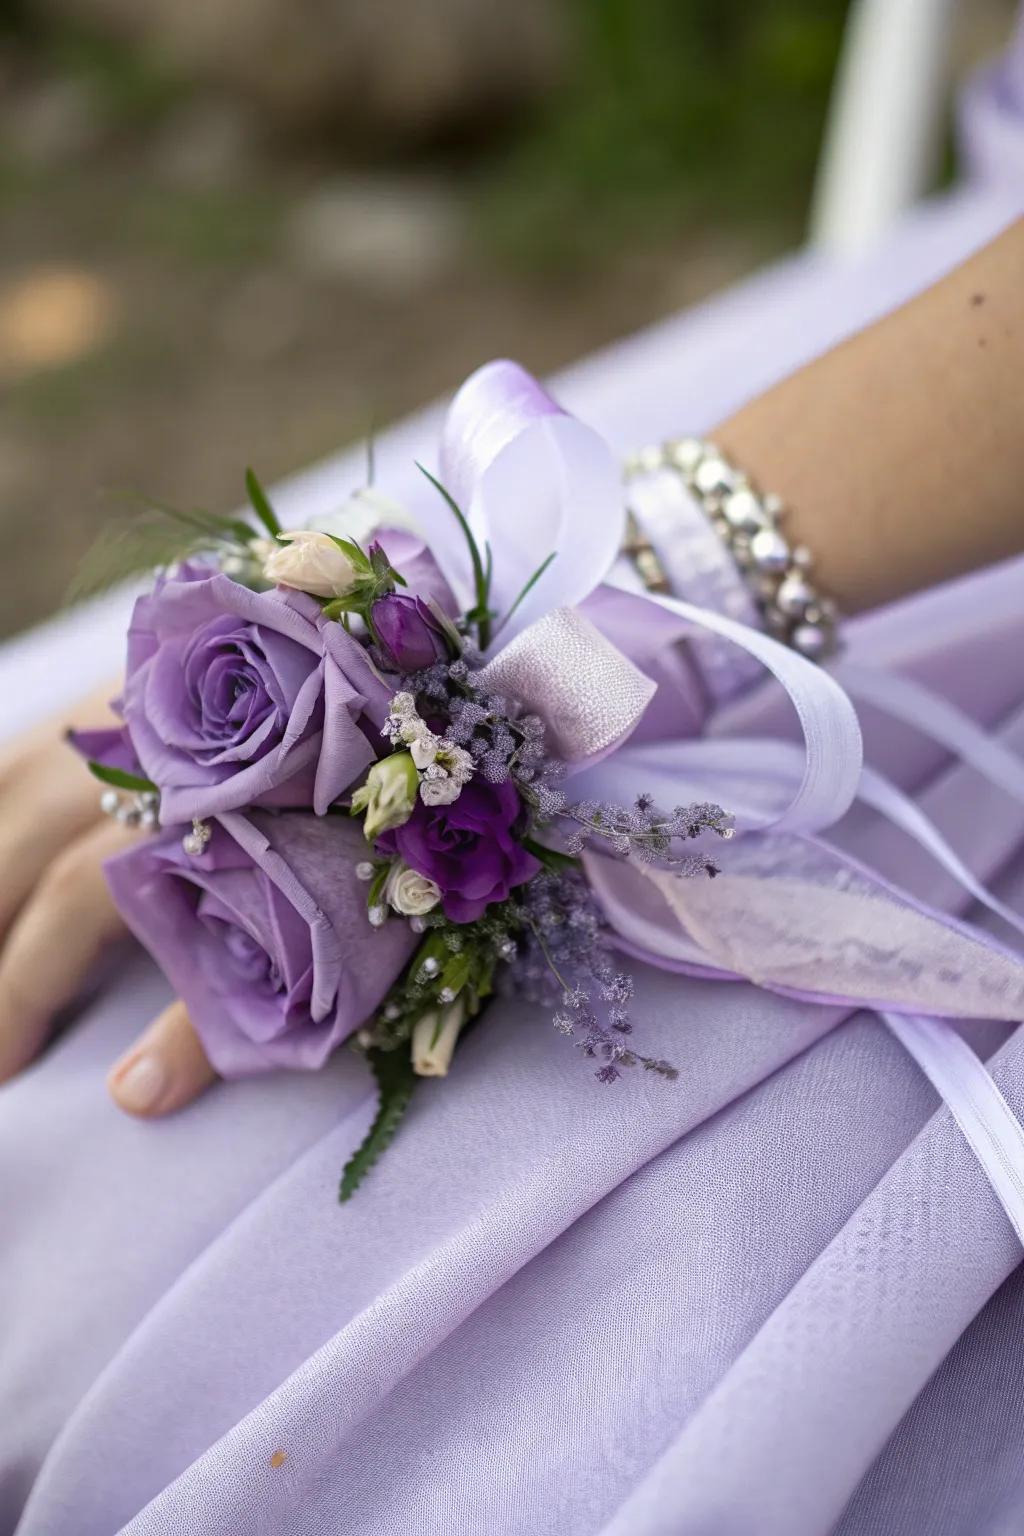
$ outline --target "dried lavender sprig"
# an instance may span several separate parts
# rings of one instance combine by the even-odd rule
[[[681,877],[718,874],[718,866],[705,854],[680,854],[673,849],[676,842],[694,839],[706,830],[726,840],[733,835],[732,819],[720,806],[705,802],[677,807],[669,814],[657,810],[650,795],[640,795],[631,808],[608,802],[564,803],[557,809],[558,793],[554,792],[542,797],[541,804],[548,806],[550,819],[572,824],[572,830],[565,835],[565,852],[577,857],[592,842],[602,843],[619,857],[635,857],[639,862],[663,864]]]

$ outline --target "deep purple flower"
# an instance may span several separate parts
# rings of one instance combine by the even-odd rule
[[[130,928],[161,967],[185,1005],[213,1065],[222,1076],[235,1077],[282,1067],[314,1069],[372,1014],[409,959],[416,941],[407,923],[395,921],[374,929],[366,916],[366,887],[356,878],[355,866],[366,851],[359,826],[342,817],[319,818],[302,812],[228,813],[216,820],[206,852],[191,858],[182,850],[180,830],[144,840],[107,862],[105,871],[114,899]]]
[[[489,904],[505,900],[513,888],[531,879],[542,866],[515,838],[512,831],[523,810],[515,785],[508,781],[495,785],[476,777],[463,788],[457,800],[449,805],[429,807],[419,800],[409,821],[378,838],[377,847],[398,854],[412,869],[436,882],[442,893],[442,909],[447,917],[460,924],[478,920]]]
[[[421,671],[449,654],[443,629],[428,605],[420,597],[394,592],[379,598],[371,608],[372,623],[387,656],[393,663],[396,671],[405,674]]]
[[[324,619],[319,603],[305,594],[283,589],[256,593],[220,574],[197,577],[190,571],[184,579],[165,580],[137,602],[130,627],[123,715],[141,770],[161,791],[161,818],[165,825],[255,805],[312,806],[321,813],[371,764],[375,755],[371,740],[386,714],[388,690],[374,672],[362,647],[336,622]],[[368,735],[360,726],[364,714],[372,722]]]

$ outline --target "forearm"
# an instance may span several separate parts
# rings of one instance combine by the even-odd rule
[[[857,612],[1024,549],[1024,219],[1020,221],[932,288],[744,407],[711,434],[735,462],[787,504],[789,537],[813,549],[820,586],[833,594],[845,612]]]

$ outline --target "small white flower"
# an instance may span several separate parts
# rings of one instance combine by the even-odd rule
[[[393,865],[385,883],[383,894],[394,910],[405,916],[416,917],[421,916],[432,910],[439,902],[441,894],[439,886],[432,880],[413,870],[399,860]]]
[[[413,1070],[418,1076],[444,1076],[448,1072],[458,1035],[465,1021],[466,1007],[462,994],[442,1009],[430,1009],[422,1015],[414,1028],[411,1041]]]
[[[264,562],[263,573],[268,581],[303,591],[323,599],[342,597],[349,593],[359,578],[346,553],[325,533],[314,530],[297,530],[279,535],[280,542]]]
[[[410,738],[410,751],[417,768],[422,772],[429,771],[434,764],[442,744],[439,738],[425,727],[417,736]]]
[[[436,759],[461,786],[467,784],[473,776],[475,769],[474,759],[469,752],[444,740],[440,745]]]
[[[420,796],[423,803],[429,806],[450,805],[458,799],[463,786],[454,779],[447,775],[437,779],[424,779],[420,785]]]

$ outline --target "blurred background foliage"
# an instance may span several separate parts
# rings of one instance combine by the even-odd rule
[[[265,481],[297,468],[449,387],[485,357],[510,352],[541,373],[707,295],[801,241],[847,0],[440,0],[72,0],[0,0],[0,536],[4,540],[2,632],[17,630],[54,607],[85,547],[126,493],[227,510],[240,500],[242,465],[253,460]],[[1006,36],[1013,0],[972,0],[959,21],[953,73],[961,74]]]

